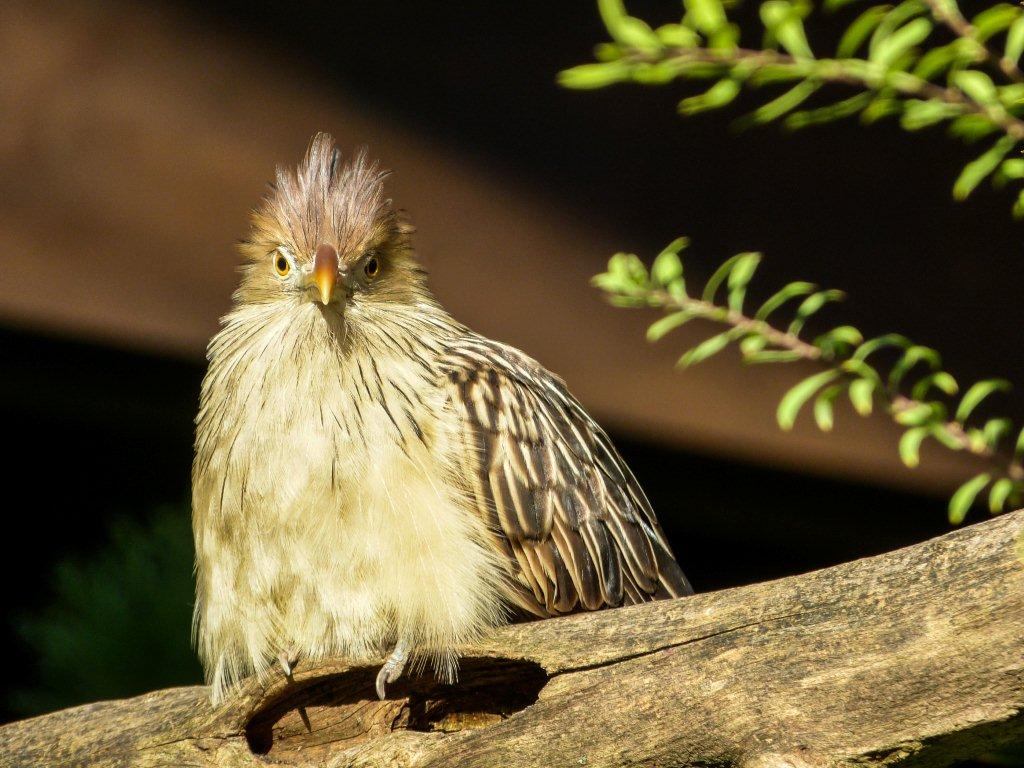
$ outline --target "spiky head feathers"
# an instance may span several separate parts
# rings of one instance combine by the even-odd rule
[[[270,192],[253,215],[251,236],[241,245],[247,261],[236,300],[240,302],[266,302],[284,298],[302,300],[309,295],[301,276],[311,273],[318,250],[326,246],[336,252],[341,276],[350,275],[349,298],[359,301],[414,301],[425,294],[423,275],[411,251],[410,235],[413,229],[404,222],[385,196],[383,182],[388,173],[360,152],[349,163],[342,163],[341,154],[329,133],[318,133],[313,139],[303,161],[295,168],[279,167]]]

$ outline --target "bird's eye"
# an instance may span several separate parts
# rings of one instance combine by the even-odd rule
[[[291,265],[287,257],[278,251],[275,254],[274,266],[276,271],[279,276],[284,277],[288,275],[291,269]]]
[[[364,272],[367,277],[372,279],[380,273],[380,260],[375,256],[371,256],[364,265]]]

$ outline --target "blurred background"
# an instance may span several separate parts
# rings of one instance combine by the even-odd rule
[[[791,574],[907,545],[947,531],[944,500],[974,468],[926,445],[921,467],[911,472],[898,462],[894,427],[843,411],[832,435],[822,435],[804,418],[793,433],[780,433],[773,418],[779,396],[804,372],[796,366],[745,368],[729,353],[680,375],[674,358],[709,329],[689,326],[653,347],[642,341],[649,315],[610,308],[587,282],[613,252],[627,249],[648,258],[680,233],[694,239],[687,268],[698,277],[738,250],[762,250],[768,257],[756,284],[766,295],[786,281],[802,278],[849,291],[850,299],[829,316],[875,334],[896,329],[943,352],[947,366],[961,381],[997,375],[1024,382],[1024,358],[1016,353],[1024,307],[1017,301],[1021,230],[1008,216],[1011,199],[985,187],[961,205],[951,202],[951,183],[973,152],[937,133],[909,136],[891,125],[838,124],[793,136],[773,127],[741,134],[730,129],[730,114],[683,121],[674,112],[682,88],[569,92],[554,85],[558,70],[590,59],[591,47],[606,36],[590,1],[494,3],[324,2],[5,2],[0,7],[0,400],[6,448],[6,553],[0,563],[6,598],[0,634],[6,657],[0,720],[201,679],[189,642],[192,590],[188,489],[193,428],[205,344],[228,306],[237,264],[236,244],[277,163],[295,164],[315,131],[330,130],[344,149],[364,145],[393,173],[389,191],[418,227],[417,244],[438,296],[453,314],[482,333],[519,346],[560,375],[611,434],[643,483],[690,579],[700,592]],[[631,11],[656,23],[679,19],[677,2],[630,2]],[[1024,409],[1014,396],[997,403],[1000,412],[1020,418]]]

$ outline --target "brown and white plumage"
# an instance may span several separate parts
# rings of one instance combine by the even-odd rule
[[[245,674],[267,674],[280,661],[343,655],[362,663],[394,651],[377,682],[379,691],[399,674],[408,659],[431,663],[443,679],[455,676],[454,648],[512,617],[555,615],[687,594],[691,591],[638,484],[605,435],[554,375],[514,348],[483,338],[451,318],[430,295],[409,244],[410,233],[383,196],[381,172],[361,158],[343,167],[329,137],[320,134],[299,169],[279,171],[276,186],[256,215],[234,306],[210,345],[197,425],[192,504],[197,556],[196,638],[216,699]]]

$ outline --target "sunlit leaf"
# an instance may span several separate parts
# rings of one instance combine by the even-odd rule
[[[673,330],[681,326],[696,316],[691,312],[682,309],[682,311],[674,312],[659,319],[649,326],[646,335],[648,341],[654,342],[659,340]]]
[[[755,315],[755,319],[760,320],[766,320],[770,314],[790,299],[803,295],[811,294],[816,290],[817,286],[808,282],[797,281],[790,283],[767,299],[758,310]]]
[[[720,0],[684,0],[684,6],[691,20],[698,30],[708,36],[715,34],[726,24],[726,16],[724,8]]]
[[[745,254],[738,254],[724,261],[710,277],[705,285],[702,297],[705,302],[713,303],[718,289],[722,283],[728,276],[733,267]]]
[[[925,18],[918,18],[911,21],[880,41],[870,55],[870,60],[882,67],[887,68],[891,67],[906,51],[922,42],[930,35],[933,28],[932,22]]]
[[[953,495],[949,502],[948,517],[951,524],[957,525],[963,522],[967,513],[978,495],[991,480],[991,475],[984,473],[976,476],[962,485]]]
[[[1011,25],[1008,30],[1004,52],[1005,57],[1010,61],[1016,63],[1024,52],[1024,17],[1018,17]]]
[[[561,71],[558,75],[558,83],[564,87],[576,89],[594,89],[601,88],[630,79],[632,68],[630,64],[620,61],[584,64]]]
[[[873,380],[862,378],[852,382],[849,387],[849,397],[854,408],[858,414],[865,417],[871,415],[873,408],[873,394],[877,384]]]
[[[989,509],[992,514],[998,514],[1004,510],[1007,500],[1014,489],[1014,482],[1008,478],[1002,478],[994,482],[990,490],[988,501],[989,505]]]
[[[924,439],[929,436],[930,431],[928,427],[914,427],[906,431],[901,437],[899,444],[899,450],[900,458],[907,467],[914,468],[918,466],[920,462],[920,447]]]
[[[823,83],[807,80],[798,84],[775,99],[762,106],[746,117],[738,121],[741,127],[751,123],[760,124],[771,122],[781,117],[795,108],[812,95],[821,87]]]
[[[742,312],[747,286],[752,278],[761,260],[761,255],[757,253],[745,253],[740,256],[731,270],[728,277],[728,286],[729,292],[728,301],[730,309],[736,312]]]
[[[735,80],[727,78],[719,81],[703,93],[683,99],[677,105],[678,113],[685,115],[692,115],[702,112],[723,107],[735,99],[741,90],[741,84]]]
[[[826,303],[840,301],[846,296],[843,292],[835,289],[830,289],[812,294],[805,299],[798,308],[794,320],[789,324],[788,333],[798,335],[808,319],[822,308]]]
[[[912,390],[911,397],[916,400],[924,400],[927,396],[931,388],[935,387],[946,394],[951,396],[957,393],[958,386],[953,376],[944,371],[936,371],[923,377],[916,382]]]
[[[683,277],[683,265],[678,253],[687,246],[689,242],[688,238],[682,237],[676,239],[662,250],[652,264],[651,277],[658,285],[665,286]]]
[[[678,368],[686,368],[701,362],[709,358],[726,347],[733,338],[732,331],[726,331],[711,337],[692,349],[684,353],[678,360],[676,364]]]
[[[788,53],[797,58],[813,59],[813,53],[808,42],[803,28],[802,15],[795,6],[785,0],[768,0],[760,6],[760,16],[767,30],[769,30]]]
[[[886,14],[891,10],[891,6],[875,6],[867,9],[847,28],[841,39],[837,48],[837,58],[849,58],[855,56],[857,52],[882,21]]]
[[[812,396],[823,386],[832,381],[840,375],[838,371],[832,370],[826,370],[803,380],[789,390],[781,400],[777,410],[777,420],[780,427],[784,430],[792,429],[799,411],[806,402]]]
[[[908,348],[893,366],[889,375],[889,383],[892,388],[898,387],[906,373],[917,364],[922,362],[927,364],[933,371],[941,367],[941,357],[936,350],[919,345],[913,345]]]
[[[991,379],[978,382],[973,385],[966,391],[955,412],[956,421],[963,423],[984,399],[996,392],[1007,392],[1011,387],[1010,382],[1003,379]]]
[[[955,199],[964,200],[977,186],[982,181],[996,169],[1005,157],[1017,144],[1017,139],[1010,136],[1003,136],[990,149],[964,167],[960,175],[954,184],[953,193]]]
[[[821,391],[815,400],[813,411],[814,417],[819,429],[825,432],[831,431],[834,423],[834,403],[839,396],[847,387],[848,383],[842,382],[830,386]]]

